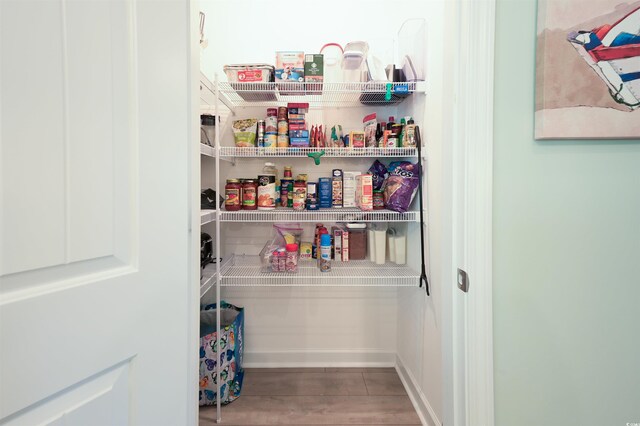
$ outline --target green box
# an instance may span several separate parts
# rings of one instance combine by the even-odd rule
[[[304,66],[304,70],[305,82],[322,82],[324,73],[323,58],[323,54],[305,54]]]

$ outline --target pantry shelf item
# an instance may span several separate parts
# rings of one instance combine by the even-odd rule
[[[208,223],[212,222],[216,220],[216,210],[203,209],[202,211],[201,209],[201,225],[204,225]]]
[[[239,157],[306,157],[310,154],[325,152],[322,156],[326,158],[335,157],[417,157],[418,153],[416,148],[405,148],[401,147],[385,148],[374,147],[372,148],[328,148],[300,147],[295,147],[268,149],[257,147],[238,147],[224,146],[220,148],[220,158]]]
[[[310,91],[306,93],[301,92],[300,88],[303,83],[281,81],[276,83],[256,83],[252,82],[238,83],[219,82],[219,95],[223,103],[232,109],[240,107],[277,107],[290,102],[300,102],[309,103],[309,108],[336,107],[362,107],[362,104],[393,105],[400,103],[409,95],[426,92],[426,86],[425,82],[395,83],[365,82],[338,82],[334,83],[324,82],[322,86],[322,91]]]
[[[279,207],[273,210],[263,211],[250,211],[246,210],[230,211],[224,210],[220,212],[220,222],[316,222],[320,221],[333,222],[347,222],[351,221],[366,222],[416,222],[418,219],[418,211],[408,211],[404,213],[400,213],[385,209],[381,210],[363,211],[357,208],[327,209],[296,211],[292,209]]]
[[[230,287],[235,286],[277,286],[281,287],[304,286],[321,286],[344,287],[360,286],[369,287],[415,287],[415,280],[419,277],[418,273],[406,266],[389,263],[380,265],[364,260],[360,261],[336,262],[331,262],[331,271],[322,273],[314,261],[300,261],[297,274],[288,274],[269,272],[261,272],[261,264],[259,256],[245,255],[231,255],[227,264],[221,266],[220,282],[222,286]]]

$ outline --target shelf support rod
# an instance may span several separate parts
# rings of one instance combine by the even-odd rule
[[[220,127],[218,124],[215,128],[215,150],[216,154],[215,158],[216,168],[215,172],[216,182],[216,198],[215,202],[218,203],[216,211],[216,222],[215,226],[216,232],[216,249],[215,253],[216,261],[216,275],[215,279],[216,293],[216,355],[217,359],[216,364],[217,388],[216,397],[216,423],[222,423],[221,414],[221,364],[220,360],[221,350],[221,310],[220,301],[221,297],[220,282],[221,277],[220,258],[220,228],[221,210],[222,206],[219,204],[220,194]],[[218,74],[214,73],[214,80],[215,106],[215,119],[219,122],[219,93]]]

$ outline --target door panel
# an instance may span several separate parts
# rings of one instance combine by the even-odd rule
[[[196,389],[194,362],[188,358],[190,333],[189,312],[197,287],[190,288],[189,175],[191,96],[197,93],[197,82],[191,82],[189,57],[185,52],[191,40],[187,0],[169,0],[151,5],[147,1],[68,0],[1,0],[0,9],[2,67],[0,71],[1,204],[0,227],[0,424],[50,424],[54,425],[187,424],[192,420]]]

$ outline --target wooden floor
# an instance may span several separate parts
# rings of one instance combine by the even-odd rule
[[[420,421],[395,370],[391,368],[308,368],[306,369],[246,369],[241,395],[237,400],[222,408],[222,424],[233,425],[419,425]],[[200,426],[215,426],[216,411],[214,407],[200,407]]]

